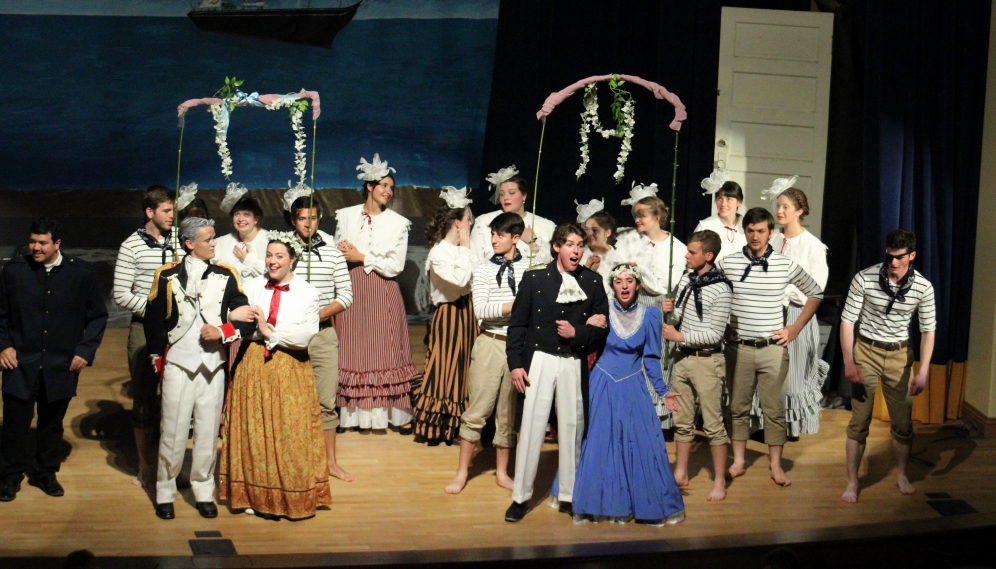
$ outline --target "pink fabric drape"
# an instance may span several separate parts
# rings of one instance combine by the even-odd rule
[[[642,86],[653,92],[656,98],[667,100],[675,107],[675,119],[669,124],[670,128],[676,131],[680,130],[681,124],[687,117],[685,107],[677,96],[658,84],[635,76],[625,75],[615,75],[620,79]],[[540,111],[537,112],[537,120],[541,119],[551,114],[554,108],[575,92],[591,83],[609,80],[614,75],[604,75],[600,76],[594,76],[581,80],[558,92],[552,93],[545,101]]]
[[[188,100],[178,105],[178,117],[183,115],[189,108],[197,106],[206,105],[208,106],[222,103],[222,99],[218,98],[201,98]],[[313,120],[316,120],[320,114],[320,97],[318,91],[312,91],[302,90],[295,94],[298,98],[306,98],[312,100]],[[258,96],[259,102],[264,105],[269,105],[283,97],[282,95],[274,94],[267,94]]]

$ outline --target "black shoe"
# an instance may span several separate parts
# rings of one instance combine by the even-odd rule
[[[17,492],[19,492],[21,487],[20,481],[12,477],[3,480],[0,484],[0,501],[6,502],[13,501],[16,497]]]
[[[505,522],[517,522],[523,519],[528,511],[528,505],[524,503],[514,502],[507,510],[505,514]]]
[[[158,517],[162,519],[175,519],[175,513],[173,503],[166,503],[164,504],[157,504],[155,510]]]
[[[202,517],[207,518],[215,518],[218,514],[218,510],[214,502],[196,502],[195,506],[198,511]]]
[[[64,496],[65,492],[63,487],[57,480],[55,473],[49,472],[44,472],[35,475],[29,479],[29,484],[37,487],[49,496],[58,497]]]
[[[414,427],[415,426],[411,425],[407,427],[399,427],[398,432],[400,435],[405,436],[412,435],[414,432]]]
[[[335,428],[335,432],[338,434],[342,434],[346,432],[346,429],[340,426],[338,426]]]
[[[559,504],[559,512],[567,514],[573,516],[572,502],[560,501]]]

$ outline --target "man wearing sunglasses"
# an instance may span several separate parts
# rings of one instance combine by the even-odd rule
[[[840,337],[847,377],[852,383],[852,417],[847,429],[846,455],[849,481],[841,499],[849,503],[858,502],[858,471],[868,435],[876,389],[881,385],[891,421],[892,445],[897,463],[897,485],[901,493],[908,495],[916,492],[905,474],[912,444],[913,430],[911,414],[913,396],[923,392],[933,349],[936,324],[934,293],[931,283],[912,266],[915,258],[916,239],[913,232],[898,228],[887,235],[885,243],[885,261],[867,268],[854,276],[842,315]],[[909,330],[914,311],[918,314],[921,336],[921,365],[917,374],[911,378],[914,357],[909,340]],[[856,343],[854,332],[855,324],[861,321]]]

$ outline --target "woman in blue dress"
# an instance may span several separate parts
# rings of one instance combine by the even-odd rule
[[[676,393],[669,393],[664,383],[660,365],[662,317],[660,308],[636,303],[641,277],[640,269],[627,265],[619,265],[609,274],[615,298],[610,307],[610,332],[605,349],[591,373],[589,383],[589,424],[578,465],[574,490],[573,511],[575,521],[608,521],[625,522],[630,520],[653,525],[676,524],[685,519],[683,500],[668,459],[665,441],[647,385],[647,377],[668,408],[677,412]]]

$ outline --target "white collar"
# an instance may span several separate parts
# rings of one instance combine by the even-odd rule
[[[61,251],[59,251],[58,256],[55,261],[50,264],[45,264],[44,266],[47,272],[51,272],[51,269],[62,264],[63,256],[61,255]]]

